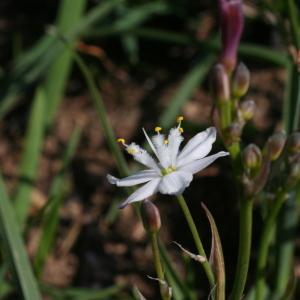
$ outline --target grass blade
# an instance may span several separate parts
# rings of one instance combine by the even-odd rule
[[[1,175],[0,176],[0,232],[2,239],[2,245],[3,249],[15,271],[16,277],[22,292],[22,296],[23,296],[25,300],[41,300],[42,298],[40,293],[38,287],[37,283],[32,271],[30,264],[21,235],[14,210],[7,196],[5,189],[4,183]]]
[[[16,66],[10,73],[6,74],[5,79],[0,82],[0,96],[1,100],[0,107],[0,119],[4,117],[16,104],[19,100],[18,96],[45,75],[53,62],[64,49],[64,45],[54,37],[45,35],[34,46],[18,58]],[[71,42],[86,32],[97,22],[104,19],[120,2],[122,0],[111,0],[102,2],[94,8],[85,16],[71,28],[68,32],[64,32],[64,36]]]
[[[72,57],[70,53],[65,48],[62,52],[51,66],[44,81],[43,85],[45,88],[45,92],[48,99],[47,112],[46,118],[47,128],[52,123],[55,116],[61,100],[66,84],[66,82],[69,76],[72,64]],[[80,20],[86,5],[87,0],[62,0],[60,4],[56,26],[60,32],[66,32],[72,28]],[[72,12],[70,15],[70,10]]]
[[[59,210],[66,191],[66,172],[75,153],[80,137],[81,133],[79,129],[75,129],[72,135],[66,150],[65,151],[60,170],[58,174],[55,178],[52,184],[50,191],[48,203],[43,215],[42,223],[41,228],[41,237],[39,243],[38,249],[36,254],[34,262],[35,270],[39,277],[47,255],[51,250],[57,229],[59,221]]]
[[[14,197],[16,213],[18,220],[22,226],[26,218],[28,208],[30,204],[30,196],[36,177],[37,170],[44,134],[44,121],[46,98],[43,89],[37,88],[33,102],[28,125],[23,153],[22,152],[21,164],[19,172],[19,180]]]

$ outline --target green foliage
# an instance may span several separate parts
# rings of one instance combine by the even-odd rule
[[[53,130],[58,110],[63,100],[74,62],[86,86],[109,150],[114,158],[120,175],[125,176],[131,172],[117,142],[112,123],[107,114],[108,104],[104,100],[100,91],[102,83],[89,65],[91,61],[76,52],[76,42],[81,38],[104,52],[102,63],[115,64],[115,58],[126,72],[142,69],[143,74],[152,61],[144,61],[144,52],[161,46],[164,52],[181,54],[171,61],[175,63],[183,58],[190,67],[186,72],[180,75],[181,81],[172,93],[164,111],[153,117],[153,122],[169,129],[197,89],[204,84],[209,71],[216,60],[221,47],[214,25],[205,32],[204,37],[198,36],[199,24],[207,25],[205,15],[212,17],[211,12],[194,11],[193,3],[174,2],[161,0],[150,1],[114,0],[93,1],[81,0],[61,0],[57,11],[55,25],[49,27],[44,34],[27,49],[23,50],[22,36],[17,32],[13,37],[12,67],[7,66],[1,67],[0,88],[0,112],[1,126],[7,122],[6,117],[11,114],[21,101],[30,108],[26,123],[16,183],[11,196],[6,193],[8,189],[0,175],[0,228],[1,242],[0,299],[16,293],[26,300],[42,300],[41,291],[52,298],[64,300],[131,299],[123,285],[114,285],[100,290],[72,287],[61,289],[43,285],[41,276],[45,262],[56,244],[60,218],[59,211],[70,190],[68,173],[82,132],[76,127],[66,146],[58,173],[52,180],[47,197],[48,201],[42,212],[36,219],[40,221],[40,238],[33,261],[34,273],[26,249],[26,233],[32,229],[28,214],[31,203],[31,197],[37,181],[45,138]],[[283,46],[295,52],[293,55],[278,49],[271,49],[271,45],[247,41],[247,34],[239,49],[240,59],[286,69],[287,73],[283,114],[284,128],[288,134],[299,129],[300,109],[300,76],[295,54],[300,46],[299,6],[295,0],[275,1],[273,8],[266,0],[258,3],[263,15],[272,19],[268,28],[277,39],[279,31],[288,41],[283,41]],[[273,242],[275,251],[271,268],[275,275],[263,281],[262,292],[274,299],[293,298],[295,278],[291,274],[295,244],[295,230],[298,220],[297,210],[300,194],[295,192],[298,188],[289,190],[289,200],[283,204],[283,211],[279,213],[280,207],[265,230],[267,236],[260,243],[264,246],[262,268],[264,276],[268,261],[269,243]],[[240,299],[246,284],[251,245],[252,213],[252,199],[246,199],[241,178],[245,179],[240,159],[240,151],[245,145],[240,131],[234,144],[227,143],[226,137],[235,122],[240,122],[238,99],[228,99],[235,101],[236,107],[228,106],[230,115],[221,131],[225,144],[233,159],[233,170],[240,195],[241,219],[240,251],[236,278],[233,290],[233,299]],[[195,300],[198,296],[198,286],[191,286],[188,275],[180,274],[162,243],[156,251],[157,260],[161,260],[161,279],[165,279],[172,288],[174,300]],[[225,299],[225,270],[221,242],[215,222],[209,211],[205,210],[211,226],[214,247],[212,253],[215,263],[201,262],[207,276],[215,299]],[[183,197],[180,202],[186,216],[199,253],[206,258],[198,230]],[[112,201],[111,207],[104,212],[106,225],[111,226],[119,214],[116,201]],[[251,287],[247,299],[254,299],[255,287]],[[254,16],[249,22],[266,21],[259,16]],[[278,215],[276,236],[271,234]],[[35,91],[31,103],[27,102],[31,91]],[[134,208],[139,216],[139,205]],[[270,211],[276,208],[271,202]],[[199,282],[195,275],[193,284]],[[290,239],[284,237],[288,231]],[[280,157],[280,163],[287,159]],[[273,166],[268,172],[275,172]],[[136,298],[142,297],[136,292]],[[199,124],[192,124],[193,129]],[[191,262],[188,267],[194,267]]]
[[[14,209],[6,193],[4,184],[1,174],[0,176],[0,232],[2,241],[2,245],[5,256],[8,260],[16,275],[14,278],[18,283],[20,287],[21,293],[25,300],[42,300],[37,282],[34,276],[21,234]]]
[[[43,89],[37,88],[29,117],[28,127],[26,133],[19,173],[19,180],[14,197],[16,214],[21,226],[23,226],[27,216],[27,212],[30,204],[31,197],[31,193],[35,184],[38,166],[44,135],[44,121],[46,102],[45,94]]]
[[[48,203],[44,210],[42,217],[41,231],[41,235],[39,243],[37,252],[35,256],[34,263],[36,273],[40,276],[42,269],[43,265],[48,255],[52,248],[54,243],[58,225],[59,221],[59,210],[62,204],[65,195],[67,191],[67,182],[66,173],[69,166],[74,155],[79,141],[80,135],[80,129],[75,129],[66,148],[60,169],[57,175],[54,179],[50,189]]]

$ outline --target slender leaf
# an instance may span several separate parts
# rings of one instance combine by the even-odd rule
[[[52,247],[55,236],[57,231],[57,227],[59,222],[59,209],[62,203],[65,194],[66,186],[66,172],[73,157],[79,141],[80,135],[80,130],[76,128],[71,137],[66,150],[64,154],[62,165],[58,174],[53,181],[50,191],[49,198],[49,203],[44,211],[41,228],[41,235],[37,251],[34,262],[35,270],[39,276],[46,258]]]
[[[170,10],[169,6],[161,1],[155,1],[147,3],[128,9],[122,7],[122,11],[119,6],[118,8],[119,12],[121,10],[122,15],[114,22],[108,26],[99,26],[98,29],[90,28],[92,29],[85,33],[85,37],[98,36],[103,36],[115,34],[123,34],[130,31],[135,32],[135,29],[154,15],[159,15],[168,13]]]
[[[25,300],[41,300],[42,298],[40,293],[38,287],[36,280],[33,274],[31,266],[26,251],[19,228],[16,217],[15,212],[6,193],[4,184],[1,174],[0,176],[0,232],[3,243],[2,244],[3,249],[13,268],[23,296]]]
[[[61,100],[71,68],[72,64],[72,57],[70,53],[65,48],[57,58],[48,71],[45,79],[43,85],[45,88],[45,92],[48,99],[47,112],[46,118],[47,128],[51,124],[61,101]],[[63,32],[67,32],[78,22],[79,22],[86,6],[87,0],[61,0],[56,25],[59,31]]]
[[[214,219],[212,215],[206,206],[202,203],[202,206],[209,221],[211,229],[212,237],[212,244],[210,256],[210,262],[214,271],[214,274],[216,279],[216,283],[215,296],[216,300],[225,300],[225,267],[223,254],[221,241],[219,235]]]
[[[8,112],[12,109],[19,100],[19,95],[25,90],[44,76],[53,62],[64,49],[62,43],[52,36],[45,35],[30,49],[22,55],[19,58],[16,63],[16,67],[4,77],[6,78],[0,82],[0,96],[1,100],[0,105],[0,120]],[[91,10],[67,32],[64,32],[64,36],[70,41],[73,41],[87,31],[97,22],[104,19],[122,0],[110,0],[102,2]]]
[[[31,110],[24,146],[19,173],[19,180],[14,197],[16,213],[20,224],[24,223],[30,203],[30,198],[37,174],[37,170],[44,134],[44,117],[46,102],[46,98],[43,89],[39,88],[36,91]]]

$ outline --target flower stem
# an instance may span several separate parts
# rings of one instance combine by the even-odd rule
[[[157,276],[157,277],[160,281],[159,280],[160,289],[160,293],[163,300],[170,300],[170,296],[168,292],[168,288],[166,283],[162,283],[165,282],[163,269],[161,263],[158,244],[158,239],[157,232],[149,232],[149,236],[150,236],[152,250],[154,263]]]
[[[194,240],[196,246],[198,251],[199,255],[206,257],[206,261],[202,263],[205,272],[209,282],[211,288],[215,287],[215,282],[214,275],[212,271],[211,267],[207,259],[207,257],[204,249],[198,232],[195,223],[191,214],[184,198],[182,195],[178,195],[177,198],[188,224]]]
[[[256,281],[256,294],[255,299],[260,300],[264,299],[265,295],[265,286],[264,273],[266,266],[267,262],[268,252],[273,232],[273,228],[279,212],[286,198],[286,193],[283,191],[279,191],[272,207],[267,216],[261,237],[258,255]]]
[[[247,277],[250,257],[251,248],[252,226],[253,199],[249,199],[243,198],[245,199],[241,199],[240,218],[239,248],[237,266],[236,271],[233,288],[231,295],[231,300],[240,300],[242,297]]]
[[[232,116],[231,115],[231,102],[229,101],[223,101],[225,102],[220,102],[218,106],[219,106],[220,116],[220,121],[221,129],[224,130],[230,125]]]

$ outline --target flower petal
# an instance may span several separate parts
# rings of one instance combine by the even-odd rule
[[[171,165],[175,167],[176,165],[176,161],[180,145],[183,140],[180,130],[178,127],[171,129],[168,138],[168,145],[169,153],[171,161]]]
[[[157,156],[160,163],[163,168],[165,168],[169,167],[170,163],[171,163],[169,151],[168,147],[165,143],[165,136],[159,133],[158,134],[153,136],[152,138],[153,144],[154,144],[157,151]]]
[[[193,174],[199,172],[215,161],[217,158],[229,155],[229,153],[227,152],[222,151],[212,155],[211,155],[201,159],[199,159],[188,164],[180,168],[180,172],[181,171],[191,172]]]
[[[127,198],[123,203],[119,205],[119,208],[123,208],[129,204],[135,202],[143,200],[149,197],[155,193],[158,189],[159,184],[161,180],[161,178],[155,178],[138,189]]]
[[[189,163],[193,161],[194,160],[200,159],[204,157],[211,151],[212,145],[216,139],[216,129],[213,127],[211,127],[207,129],[206,130],[199,133],[190,140],[183,149],[179,155],[177,161],[177,167],[180,167]]]
[[[188,187],[193,178],[192,173],[185,171],[178,170],[171,173],[167,175],[162,177],[159,187],[159,191],[163,194],[167,194],[174,195],[182,193],[186,187]]]
[[[138,145],[134,143],[132,143],[126,147],[127,152],[132,155],[135,160],[149,168],[155,170],[159,173],[160,173],[160,170],[156,162],[150,154],[144,149]]]
[[[128,186],[132,186],[144,183],[149,181],[155,178],[158,178],[159,176],[157,172],[153,170],[144,170],[137,173],[127,177],[120,179],[113,176],[109,174],[107,176],[108,181],[112,184],[114,184],[121,187]]]

